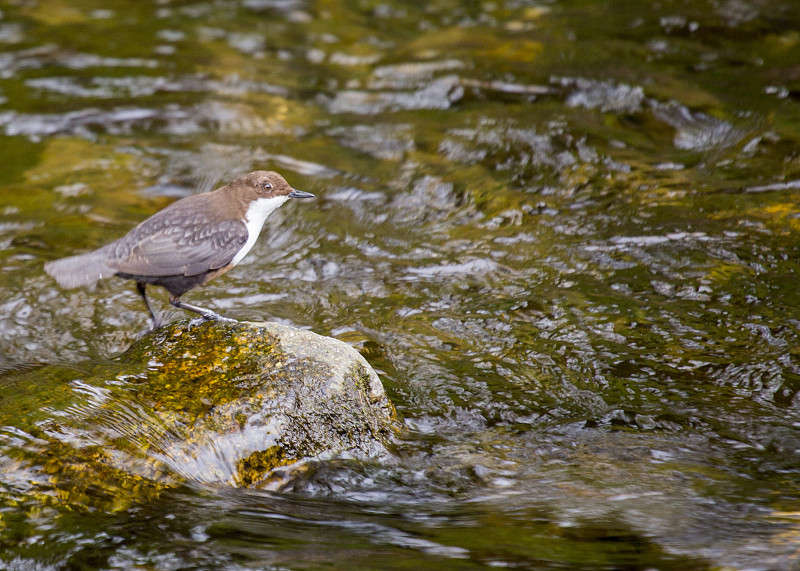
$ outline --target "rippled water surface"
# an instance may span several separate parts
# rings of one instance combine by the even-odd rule
[[[0,562],[7,569],[525,568],[554,569],[792,569],[800,565],[800,155],[800,6],[790,0],[457,2],[245,0],[192,1],[0,0],[0,408],[3,475],[0,480]],[[357,347],[379,372],[405,426],[389,457],[369,462],[343,459],[310,465],[305,475],[280,492],[208,489],[192,482],[159,492],[99,487],[64,497],[56,459],[42,459],[51,481],[13,452],[30,446],[24,420],[57,390],[80,392],[80,372],[109,361],[146,332],[146,313],[131,283],[115,279],[85,289],[61,290],[42,270],[48,260],[97,248],[174,200],[257,168],[276,169],[317,200],[292,202],[273,214],[252,253],[234,270],[185,297],[235,318],[277,320],[341,339]],[[76,372],[59,389],[38,387],[36,369],[43,364],[69,364]],[[154,302],[169,320],[185,318],[157,291]]]

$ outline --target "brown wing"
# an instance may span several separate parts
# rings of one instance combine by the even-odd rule
[[[104,247],[109,252],[107,264],[118,272],[135,275],[154,276],[181,275],[192,276],[223,267],[228,264],[248,239],[248,231],[243,222],[237,220],[213,221],[207,213],[205,195],[196,195],[176,202],[143,222],[122,238]]]

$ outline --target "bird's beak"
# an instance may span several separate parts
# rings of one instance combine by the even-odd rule
[[[292,189],[292,190],[288,195],[288,197],[293,198],[313,198],[315,195],[307,192],[294,189]]]

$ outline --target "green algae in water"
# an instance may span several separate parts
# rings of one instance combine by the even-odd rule
[[[273,474],[274,469],[325,454],[373,454],[381,450],[394,431],[395,414],[375,376],[365,371],[363,362],[341,375],[341,366],[352,367],[353,353],[339,342],[274,324],[181,324],[162,327],[113,362],[84,368],[49,366],[27,370],[8,377],[8,398],[0,402],[0,413],[14,439],[5,441],[5,482],[28,480],[18,491],[20,501],[36,497],[56,508],[115,511],[129,509],[135,503],[153,501],[163,490],[187,480],[212,485],[246,486],[281,485],[287,476]],[[302,346],[304,353],[290,352]]]
[[[286,320],[352,342],[379,371],[408,428],[391,463],[340,461],[308,465],[286,498],[251,492],[199,494],[188,486],[157,489],[157,500],[115,504],[90,481],[121,481],[109,449],[163,450],[164,440],[138,432],[109,435],[110,449],[88,446],[69,461],[75,502],[41,504],[22,493],[28,481],[6,483],[2,540],[9,557],[75,567],[314,567],[322,557],[338,566],[449,568],[532,564],[542,568],[788,568],[796,558],[798,357],[797,228],[798,6],[788,1],[663,3],[573,1],[547,4],[430,2],[423,7],[399,2],[240,2],[141,4],[47,1],[1,7],[0,148],[5,149],[1,192],[0,360],[6,369],[37,362],[39,369],[4,373],[3,426],[24,426],[26,436],[4,430],[5,440],[41,437],[39,401],[55,409],[121,395],[132,403],[150,371],[107,360],[127,350],[146,326],[146,316],[130,284],[109,280],[93,291],[59,291],[40,269],[45,260],[89,250],[115,238],[181,194],[213,186],[251,168],[277,168],[297,187],[317,193],[315,208],[284,208],[273,216],[247,263],[191,295],[232,317]],[[191,421],[234,395],[231,386],[198,378],[223,366],[182,346],[187,357],[148,392],[167,420]],[[79,385],[97,372],[120,381],[107,396]],[[250,411],[246,405],[229,411],[228,425],[241,432]],[[232,382],[251,392],[258,382],[246,366]],[[22,542],[43,536],[49,555],[36,554]],[[255,482],[273,458],[250,457]],[[51,471],[68,452],[59,447],[47,458]],[[21,455],[10,472],[36,464]],[[159,424],[143,426],[148,435],[167,434]],[[144,418],[134,406],[124,427]],[[78,509],[97,495],[97,511]],[[47,363],[71,363],[56,375]]]

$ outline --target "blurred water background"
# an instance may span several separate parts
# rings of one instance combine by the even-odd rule
[[[471,569],[485,567],[537,569],[795,569],[800,567],[800,157],[800,4],[792,0],[511,0],[410,2],[402,0],[0,0],[0,357],[0,560],[4,569]],[[119,355],[147,330],[146,313],[131,283],[110,279],[94,289],[62,290],[41,269],[45,261],[100,247],[180,196],[217,187],[239,174],[261,168],[279,170],[295,187],[317,194],[317,200],[288,204],[273,214],[252,253],[233,271],[185,297],[240,320],[272,319],[338,338],[356,347],[378,371],[406,429],[383,460],[342,459],[314,464],[288,488],[278,491],[208,488],[193,483],[138,495],[135,489],[98,485],[70,494],[70,477],[55,460],[28,454],[38,438],[21,427],[57,391],[81,392],[81,370]],[[61,387],[36,386],[36,369],[46,363],[76,367]],[[154,302],[170,320],[183,318],[159,291]]]

